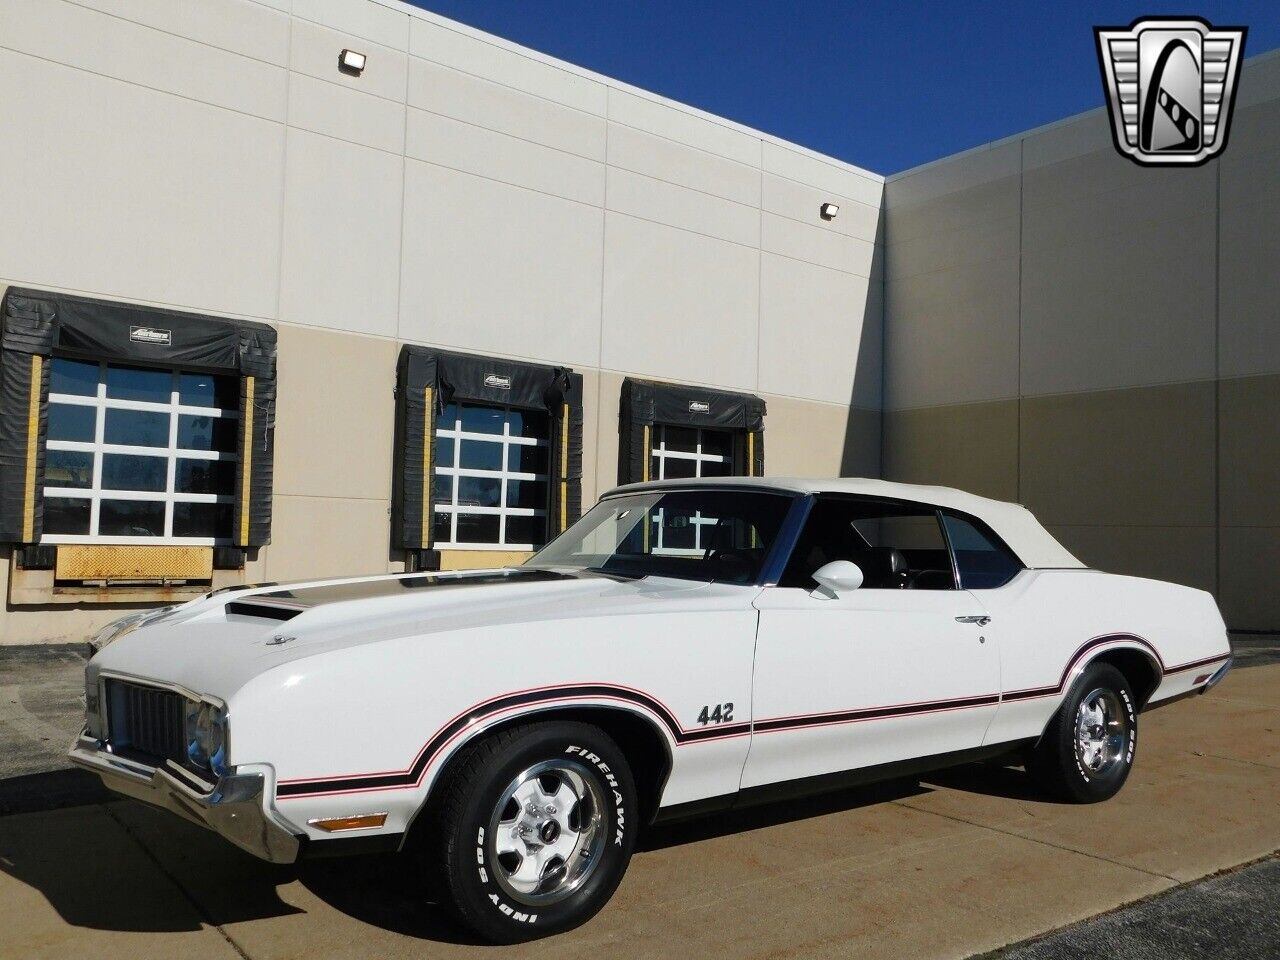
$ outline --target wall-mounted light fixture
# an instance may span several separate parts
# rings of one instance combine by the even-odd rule
[[[823,202],[820,207],[820,216],[825,220],[833,220],[837,215],[839,211],[839,205],[831,202]]]
[[[365,68],[367,55],[350,49],[342,49],[338,61],[339,71],[354,76],[360,76]]]

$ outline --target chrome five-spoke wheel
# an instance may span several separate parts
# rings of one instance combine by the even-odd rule
[[[1080,701],[1075,720],[1075,745],[1077,759],[1082,767],[1092,774],[1107,773],[1124,755],[1129,736],[1129,712],[1123,709],[1119,697],[1112,689],[1097,688],[1092,690]]]
[[[489,834],[497,883],[515,900],[530,905],[544,905],[561,901],[585,883],[599,861],[605,839],[603,812],[605,805],[596,779],[580,763],[565,759],[538,763],[517,775],[502,794],[491,816]]]

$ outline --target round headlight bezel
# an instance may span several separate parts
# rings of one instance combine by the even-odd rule
[[[226,710],[219,705],[208,701],[189,701],[186,706],[184,721],[184,735],[187,757],[193,767],[201,771],[210,772],[219,777],[226,773]]]

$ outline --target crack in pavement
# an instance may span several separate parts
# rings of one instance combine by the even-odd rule
[[[165,878],[169,880],[182,896],[191,906],[202,921],[217,931],[242,960],[254,960],[227,931],[222,924],[215,922],[196,897],[186,887],[174,873],[167,868],[142,839],[128,824],[116,815],[109,805],[104,804],[100,807],[110,819],[115,822]]]

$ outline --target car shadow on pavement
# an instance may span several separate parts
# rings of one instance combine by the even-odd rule
[[[40,892],[66,923],[88,929],[137,932],[181,932],[307,913],[308,894],[333,909],[356,920],[415,939],[464,945],[480,943],[439,905],[414,856],[395,854],[312,860],[289,866],[270,865],[242,852],[215,835],[166,812],[123,801],[0,818],[0,882],[6,875]],[[797,800],[743,808],[696,819],[652,826],[641,834],[637,853],[641,857],[670,848],[758,829],[815,818],[930,793],[937,786],[1019,798],[1033,794],[1022,771],[987,764],[969,766],[919,779],[899,779]]]

